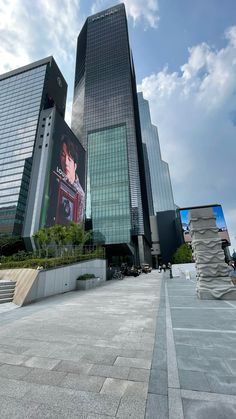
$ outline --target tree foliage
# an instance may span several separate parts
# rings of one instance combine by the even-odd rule
[[[193,261],[192,256],[192,251],[191,247],[188,244],[184,243],[186,244],[182,244],[176,251],[173,256],[173,263],[177,263],[175,264],[182,263],[190,263]]]
[[[33,236],[39,249],[42,249],[45,253],[47,257],[48,255],[49,247],[61,248],[67,246],[80,246],[82,251],[84,245],[91,239],[91,231],[85,231],[82,224],[77,224],[72,222],[66,226],[60,225],[56,225],[49,227],[44,227],[37,231]]]

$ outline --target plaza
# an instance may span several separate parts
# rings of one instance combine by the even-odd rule
[[[236,371],[235,367],[236,353],[236,303],[217,300],[197,300],[194,280],[179,278],[169,279],[169,273],[161,274],[154,270],[150,273],[115,281],[106,282],[104,286],[86,291],[75,291],[45,299],[24,307],[13,309],[11,304],[3,304],[0,308],[0,394],[1,418],[52,418],[107,419],[111,418],[156,419],[233,418],[236,411]]]

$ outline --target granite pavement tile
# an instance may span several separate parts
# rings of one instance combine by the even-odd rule
[[[168,397],[163,395],[153,394],[148,394],[146,409],[145,419],[169,419],[168,406]]]
[[[137,382],[125,380],[115,379],[111,378],[107,378],[104,383],[101,392],[101,394],[112,394],[120,397],[127,396],[133,396],[133,397],[138,399],[147,397],[148,384],[143,382]]]
[[[89,415],[85,418],[88,419],[113,419],[116,417],[114,416],[101,415],[93,414],[87,414]]]
[[[222,359],[216,358],[193,358],[191,359],[178,356],[177,359],[179,369],[184,370],[198,371],[207,372],[213,372],[220,375],[226,375],[230,374],[230,370],[227,367],[226,363]]]
[[[78,411],[96,413],[114,416],[116,413],[120,400],[120,398],[113,396],[90,392],[81,391],[77,391],[70,389],[53,386],[31,384],[30,390],[24,395],[23,399],[27,401],[32,401],[38,403],[46,404],[52,407],[56,406],[57,407],[69,408],[78,409]]]
[[[22,400],[18,400],[13,397],[10,397],[6,395],[4,396],[0,395],[0,415],[1,419],[37,419],[35,418],[41,419],[37,417],[38,409],[38,404],[36,403],[22,402]]]
[[[53,366],[53,370],[64,372],[69,372],[79,374],[86,374],[90,371],[93,366],[93,364],[84,363],[79,361],[77,362],[72,361],[68,361],[62,360],[54,367]]]
[[[230,404],[219,401],[212,402],[203,400],[195,400],[183,399],[183,405],[184,417],[187,419],[232,419],[236,417],[236,404]]]
[[[149,382],[150,370],[139,368],[137,368],[131,367],[129,372],[128,379],[128,380],[133,381],[138,381]]]
[[[211,391],[211,387],[207,378],[207,374],[203,372],[199,371],[183,370],[179,370],[179,374],[180,386],[183,389],[201,391],[209,392]]]
[[[87,363],[99,364],[112,365],[114,364],[117,358],[117,356],[116,355],[112,355],[100,354],[92,353],[94,354],[88,354],[84,355],[81,357],[81,361]]]
[[[77,390],[81,390],[95,392],[100,392],[101,389],[105,380],[105,377],[96,376],[80,375],[69,373],[68,373],[66,377],[64,377],[60,384],[61,387],[69,388]]]
[[[149,369],[151,368],[151,361],[143,359],[134,358],[118,357],[117,358],[114,365],[124,366],[140,368]]]
[[[113,365],[112,366],[108,365],[93,365],[91,369],[89,371],[89,375],[102,376],[102,377],[111,378],[124,379],[128,379],[128,376],[130,371],[129,367],[125,367]]]
[[[168,390],[167,373],[167,369],[156,368],[152,368],[150,372],[149,387],[149,392],[154,394],[167,395]]]
[[[66,373],[55,371],[47,370],[36,368],[28,368],[29,372],[26,376],[22,377],[22,380],[26,382],[39,384],[52,385],[59,385],[65,377]]]
[[[236,377],[234,376],[222,376],[214,374],[206,374],[206,377],[209,383],[212,392],[218,393],[222,393],[232,395],[236,395]]]
[[[0,353],[15,354],[22,354],[27,350],[27,346],[18,346],[14,345],[0,344]]]
[[[41,368],[47,370],[51,370],[61,361],[58,359],[38,357],[32,357],[28,359],[24,363],[25,366],[35,368]]]
[[[114,395],[121,398],[125,393],[128,385],[128,381],[126,380],[117,379],[111,378],[107,378],[105,381],[101,390],[101,394],[107,394]]]
[[[0,383],[0,396],[7,396],[17,398],[17,399],[22,397],[29,391],[31,386],[29,383],[25,383],[19,380],[15,380],[2,377],[1,376]]]
[[[137,400],[137,399],[131,396],[123,396],[125,397],[121,398],[120,404],[117,412],[116,417],[120,419],[144,419],[145,415],[146,401],[146,399],[141,399]]]
[[[14,365],[20,365],[24,363],[29,357],[27,356],[16,354],[1,352],[0,355],[0,362],[3,363]]]
[[[20,379],[24,377],[28,374],[30,373],[31,369],[23,366],[13,365],[6,364],[2,364],[1,366],[0,364],[0,377],[3,377],[11,379]]]

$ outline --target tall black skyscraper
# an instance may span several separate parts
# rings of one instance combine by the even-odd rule
[[[50,108],[54,106],[63,118],[64,115],[66,99],[67,85],[52,56],[44,59],[10,72],[4,74],[0,76],[0,235],[21,235],[25,216],[26,204],[31,174],[32,161],[41,110]]]
[[[150,232],[144,164],[134,67],[128,37],[127,21],[124,4],[120,4],[102,12],[88,17],[78,37],[72,119],[72,129],[81,141],[87,151],[87,193],[86,212],[87,218],[91,219],[95,240],[101,240],[107,245],[108,253],[113,254],[130,253],[139,262],[149,261],[150,249]]]
[[[175,206],[168,163],[162,160],[158,132],[157,127],[152,124],[149,106],[149,104],[147,100],[143,98],[142,92],[138,92],[138,97],[139,109],[141,126],[142,138],[143,142],[146,146],[149,165],[150,173],[152,194],[154,210],[155,213],[162,211],[175,210]]]

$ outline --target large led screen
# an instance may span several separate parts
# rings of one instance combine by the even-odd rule
[[[48,171],[45,184],[45,190],[41,216],[40,226],[51,226],[57,224],[66,225],[72,222],[81,223],[84,217],[85,197],[84,186],[85,188],[85,151],[75,136],[59,115],[56,115],[55,128],[54,126],[51,150],[48,166]]]
[[[222,241],[227,242],[230,244],[230,241],[225,221],[222,208],[221,205],[214,205],[216,206],[212,206],[213,213],[216,219],[216,225],[218,228],[218,234]],[[192,239],[189,232],[189,223],[188,219],[189,211],[194,208],[185,208],[179,210],[181,223],[182,225],[182,230],[185,243],[186,242],[190,242],[193,240]],[[197,207],[200,208],[202,207]]]

